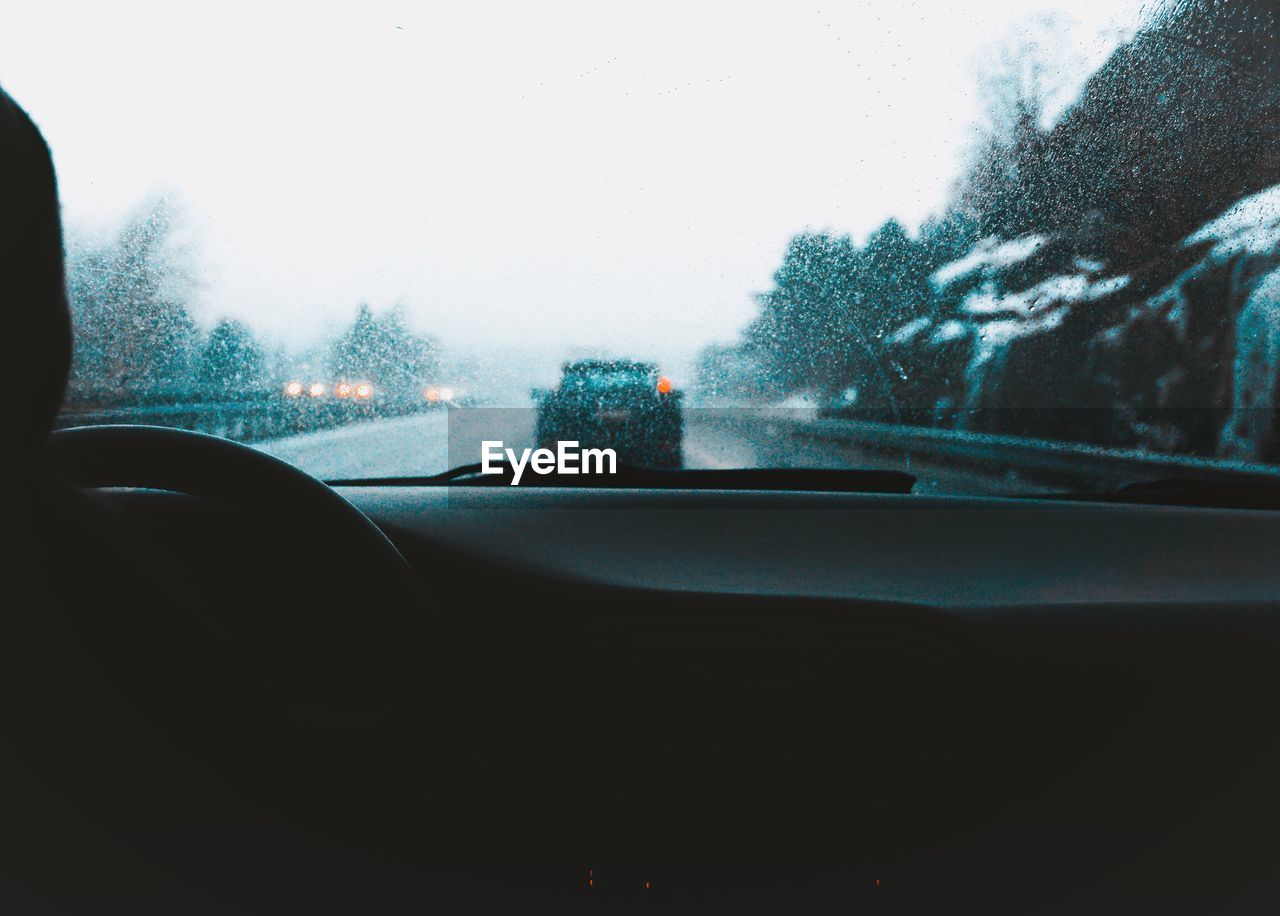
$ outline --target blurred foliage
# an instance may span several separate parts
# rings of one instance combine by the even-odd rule
[[[270,351],[246,324],[228,317],[220,318],[206,334],[200,327],[194,251],[182,242],[182,212],[170,199],[158,198],[128,217],[119,231],[100,240],[69,233],[67,257],[68,293],[75,331],[73,368],[67,399],[76,408],[251,399],[267,396],[284,383],[283,368],[308,359]],[[439,346],[433,338],[410,329],[401,308],[378,315],[362,303],[352,323],[317,348],[322,355],[308,360],[326,373],[316,378],[328,384],[341,379],[369,381],[382,393],[418,399],[423,382],[435,382],[440,370]]]
[[[435,381],[440,374],[440,348],[434,339],[417,333],[410,328],[403,310],[396,308],[378,315],[366,304],[360,304],[352,324],[330,344],[327,363],[330,375],[336,380],[372,382],[384,390],[417,397],[423,383]]]
[[[1198,430],[1152,430],[1147,407],[1277,401],[1275,393],[1241,394],[1231,368],[1247,344],[1236,340],[1235,314],[1248,299],[1254,282],[1274,268],[1275,252],[1261,254],[1266,264],[1202,262],[1203,249],[1182,245],[1184,239],[1238,201],[1280,182],[1280,48],[1275,0],[1179,0],[1151,5],[1141,28],[1090,77],[1073,101],[1053,113],[1060,66],[1051,22],[1036,20],[994,49],[978,77],[987,109],[977,125],[969,160],[942,215],[925,223],[914,237],[890,220],[859,246],[848,237],[806,232],[793,238],[753,321],[735,343],[706,349],[698,375],[710,397],[815,395],[820,403],[884,410],[889,418],[944,421],[953,406],[1101,405],[1128,414],[1122,428],[1033,430],[1038,434],[1133,444],[1156,441],[1212,452],[1216,418]],[[1016,239],[1024,253],[1001,264],[1002,243]],[[755,373],[754,385],[734,373]]]
[[[200,357],[197,380],[201,391],[228,399],[259,396],[267,389],[269,382],[266,356],[250,329],[241,322],[224,317],[214,327],[205,343]]]
[[[187,253],[174,241],[180,214],[170,201],[160,197],[131,215],[117,234],[102,243],[71,239],[67,253],[68,293],[75,334],[70,396],[94,401],[145,400],[177,394],[190,386],[200,335],[190,311],[195,292],[186,263]]]

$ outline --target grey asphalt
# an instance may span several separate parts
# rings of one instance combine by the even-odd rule
[[[437,411],[410,416],[368,421],[338,428],[257,443],[257,447],[326,480],[378,477],[428,476],[458,465],[480,461],[481,440],[501,440],[505,446],[519,449],[533,446],[534,414],[528,409],[475,408]],[[689,468],[796,467],[858,467],[908,470],[920,477],[916,492],[948,492],[997,495],[1018,489],[1008,481],[935,466],[913,465],[901,469],[895,460],[853,445],[796,438],[787,422],[737,411],[685,410],[684,463]]]

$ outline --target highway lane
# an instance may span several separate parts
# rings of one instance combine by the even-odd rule
[[[338,428],[256,443],[258,447],[323,479],[424,476],[480,460],[482,440],[500,440],[509,448],[533,447],[534,411],[527,409],[473,408],[435,411],[411,416],[368,421]],[[789,426],[762,414],[734,410],[686,409],[683,463],[691,468],[798,467],[905,469],[919,476],[916,492],[1007,494],[1021,489],[1010,480],[916,463],[898,464],[893,458],[847,443],[808,440],[794,436]]]
[[[447,417],[443,410],[409,416],[365,421],[333,429],[253,443],[255,447],[290,463],[321,479],[341,479],[376,476],[400,477],[429,475],[447,468],[448,454]]]
[[[439,409],[409,416],[372,420],[332,429],[253,443],[258,448],[291,463],[322,479],[429,476],[460,465],[481,461],[482,441],[497,440],[514,449],[533,448],[534,411],[516,408]]]
[[[441,410],[412,416],[364,422],[334,429],[261,442],[254,445],[323,479],[343,479],[376,476],[394,477],[427,475],[480,460],[482,440],[501,440],[508,448],[532,447],[534,412],[526,409],[478,409],[448,411]],[[749,440],[694,420],[699,412],[686,412],[685,466],[708,468],[764,466],[758,451]]]
[[[907,471],[917,476],[916,493],[949,493],[975,495],[1021,495],[1042,490],[1037,486],[1024,484],[1011,476],[985,474],[920,460],[911,456],[896,456],[849,441],[796,435],[797,422],[813,411],[779,411],[727,408],[685,410],[685,429],[684,458],[686,467],[736,468],[740,467],[852,468]]]
[[[480,460],[482,440],[502,440],[507,447],[521,448],[533,446],[533,411],[523,409],[480,409],[451,411],[440,410],[412,416],[369,421],[333,429],[260,442],[254,445],[323,479],[344,479],[375,476],[384,477],[423,476],[438,473],[451,467]],[[687,411],[683,460],[686,467],[713,468],[776,466],[784,458],[771,448],[772,459],[763,457],[761,448],[742,435],[715,423],[701,421],[700,411]]]

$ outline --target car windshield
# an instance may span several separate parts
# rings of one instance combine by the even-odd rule
[[[1280,59],[1275,0],[871,0],[859,3],[427,4],[373,0],[358,4],[33,4],[9,12],[0,39],[3,86],[32,112],[53,150],[63,203],[76,357],[60,424],[139,423],[180,427],[245,441],[328,480],[422,476],[481,459],[481,440],[532,448],[567,441],[625,449],[630,462],[664,468],[870,468],[910,470],[922,491],[995,494],[1106,490],[1139,479],[1274,472],[1280,464]],[[561,395],[575,384],[605,390],[624,382],[645,389],[627,405],[568,403]]]

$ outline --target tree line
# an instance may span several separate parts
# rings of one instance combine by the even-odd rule
[[[352,321],[306,352],[292,353],[263,341],[245,322],[222,316],[206,330],[197,319],[198,279],[191,252],[179,240],[181,213],[171,201],[159,197],[129,216],[118,231],[104,240],[71,235],[67,247],[67,283],[74,330],[74,358],[67,400],[75,407],[101,407],[209,400],[249,400],[276,395],[290,372],[303,365],[329,382],[341,379],[369,381],[389,392],[417,390],[423,381],[434,381],[440,370],[440,346],[434,338],[414,330],[400,307],[380,313],[361,303]]]
[[[920,419],[960,400],[964,372],[982,346],[982,328],[963,307],[975,286],[933,282],[940,268],[960,258],[994,250],[1001,241],[1024,239],[1046,243],[1008,273],[992,296],[1026,288],[1044,278],[1099,268],[1136,277],[1133,290],[1142,292],[1144,279],[1176,272],[1179,242],[1237,200],[1280,182],[1280,83],[1275,42],[1278,15],[1273,0],[1245,0],[1227,5],[1211,0],[1172,0],[1152,9],[1140,29],[1117,49],[1061,112],[1050,111],[1064,68],[1051,19],[1024,30],[990,55],[979,83],[987,107],[960,177],[941,212],[913,233],[891,219],[858,244],[849,235],[805,231],[791,238],[769,289],[758,295],[759,313],[734,342],[709,347],[700,358],[698,384],[706,396],[738,400],[806,393],[825,403],[850,403],[891,416]],[[1096,334],[1101,319],[1076,321],[1072,332]]]

